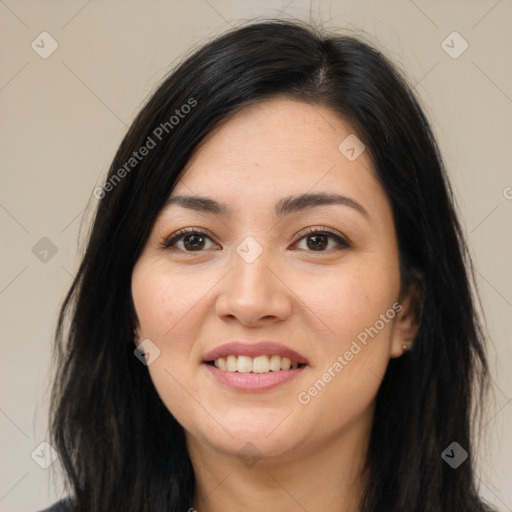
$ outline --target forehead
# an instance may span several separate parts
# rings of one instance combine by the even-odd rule
[[[244,159],[262,162],[274,161],[275,157],[291,162],[295,162],[313,158],[317,161],[332,161],[332,151],[337,152],[339,143],[353,131],[349,125],[331,110],[321,105],[314,105],[282,97],[278,97],[261,101],[240,110],[206,136],[187,165],[191,168],[197,160],[208,158],[220,159],[227,162],[231,160],[240,161]]]
[[[245,107],[208,134],[198,147],[188,163],[181,178],[170,196],[196,194],[215,197],[224,203],[251,204],[256,200],[274,204],[284,196],[320,191],[359,197],[362,203],[372,202],[383,207],[387,200],[381,187],[375,178],[370,158],[366,151],[351,162],[338,147],[350,136],[354,137],[354,131],[350,125],[329,108],[319,105],[306,103],[282,97],[276,97]]]

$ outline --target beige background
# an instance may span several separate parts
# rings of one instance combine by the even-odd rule
[[[228,0],[146,1],[0,1],[0,99],[1,161],[0,218],[3,246],[0,279],[1,332],[2,336],[0,415],[1,446],[0,511],[36,511],[61,497],[60,477],[49,478],[57,463],[45,470],[32,460],[31,454],[46,437],[51,339],[59,306],[77,268],[79,229],[82,241],[95,200],[91,195],[94,188],[100,185],[120,140],[142,103],[171,66],[192,47],[241,20],[258,16],[311,17],[329,27],[365,34],[406,71],[423,102],[437,134],[455,188],[463,222],[478,271],[478,282],[489,329],[489,353],[492,366],[496,403],[490,409],[483,435],[489,444],[481,449],[479,473],[481,493],[501,511],[512,511],[512,432],[512,347],[509,334],[512,328],[511,220],[512,216],[511,129],[512,99],[511,33],[512,1],[504,0],[434,2],[425,0],[367,1],[232,1]],[[45,30],[59,43],[56,52],[43,60],[30,45]],[[440,45],[455,30],[470,44],[467,50],[454,60]],[[42,237],[48,237],[58,250],[43,263],[31,250]]]

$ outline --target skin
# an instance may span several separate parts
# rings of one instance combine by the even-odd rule
[[[368,150],[351,162],[337,147],[354,130],[331,109],[276,96],[243,109],[208,135],[195,153],[170,197],[197,194],[228,204],[231,214],[222,217],[173,205],[162,209],[132,275],[132,293],[138,320],[137,334],[157,346],[161,353],[147,368],[162,402],[184,428],[197,483],[193,506],[199,511],[308,510],[355,511],[366,481],[361,474],[375,406],[375,398],[390,358],[402,356],[402,345],[415,336],[419,325],[414,313],[412,293],[401,297],[397,239],[389,200],[374,175]],[[261,392],[234,391],[218,383],[201,363],[203,355],[219,345],[242,338],[250,341],[275,340],[305,355],[310,365],[296,378],[272,390]],[[357,354],[306,404],[298,402],[298,394],[308,390],[350,347],[359,334],[375,322],[398,301],[401,308]],[[359,202],[368,213],[369,218],[352,208],[340,205],[323,205],[278,219],[273,207],[281,198],[307,192],[335,192]],[[301,235],[307,227],[330,228],[351,243],[349,248],[340,247],[335,239],[324,238],[319,250],[310,237]],[[184,226],[208,232],[205,241],[182,238],[173,248],[162,248],[162,241]],[[264,250],[254,262],[248,264],[235,250],[250,235]],[[257,448],[260,457],[254,465],[245,464],[237,455],[249,441]]]

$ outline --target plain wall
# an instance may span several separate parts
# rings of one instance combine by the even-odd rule
[[[87,220],[97,203],[91,192],[103,182],[108,167],[129,124],[151,91],[189,49],[236,23],[259,15],[321,20],[327,28],[358,34],[363,32],[404,70],[421,98],[439,141],[457,197],[462,221],[474,260],[489,334],[489,352],[496,403],[490,405],[488,421],[481,434],[487,443],[480,452],[481,494],[501,511],[512,511],[512,431],[512,357],[510,338],[512,323],[511,221],[512,217],[511,129],[512,99],[511,35],[512,7],[511,1],[360,1],[232,1],[228,0],[146,1],[0,1],[0,102],[1,158],[0,219],[2,234],[0,293],[2,346],[0,412],[1,452],[0,485],[0,511],[36,511],[63,496],[59,477],[50,480],[52,469],[42,469],[30,455],[47,437],[51,344],[57,312],[79,263],[79,230],[82,222],[81,240],[88,232]],[[56,51],[45,60],[30,46],[35,39],[40,52],[52,49],[47,35],[43,46],[38,35],[46,31],[59,43]],[[464,42],[455,35],[451,57],[441,44],[455,30],[470,45],[458,58],[452,58]]]

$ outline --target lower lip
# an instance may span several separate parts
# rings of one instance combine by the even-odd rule
[[[253,392],[270,390],[290,381],[295,378],[304,371],[307,366],[303,366],[296,369],[274,371],[270,371],[265,373],[241,372],[232,372],[219,369],[215,366],[203,363],[209,372],[222,384],[239,391],[244,391]]]

